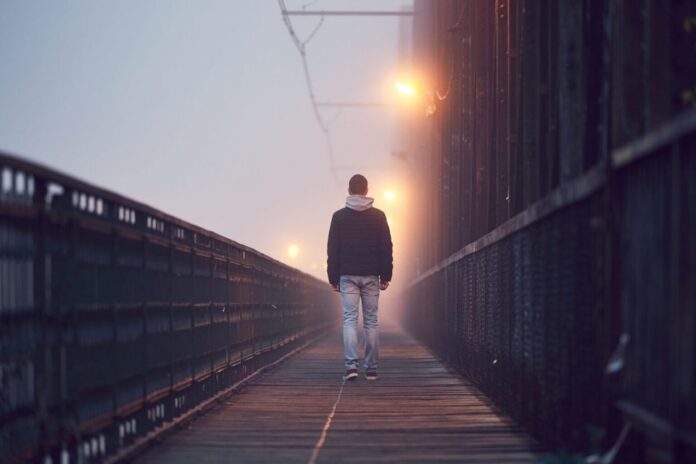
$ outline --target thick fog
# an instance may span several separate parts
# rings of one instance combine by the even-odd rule
[[[325,245],[331,213],[343,205],[348,178],[358,171],[368,178],[376,206],[386,211],[393,229],[397,260],[395,280],[399,279],[399,259],[409,205],[405,161],[392,153],[398,150],[398,107],[322,109],[322,115],[330,125],[336,166],[335,177],[330,170],[326,141],[312,113],[300,57],[283,22],[277,1],[160,1],[87,2],[16,1],[0,3],[0,149],[34,160],[133,198],[248,245],[321,278],[325,278]],[[327,17],[307,46],[308,65],[319,102],[393,102],[394,82],[405,69],[399,49],[399,17],[346,18]],[[396,10],[411,3],[406,0],[360,1],[287,1],[288,9],[365,9]],[[309,36],[320,21],[317,17],[293,17],[300,40]]]

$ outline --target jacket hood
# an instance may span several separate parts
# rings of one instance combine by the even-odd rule
[[[373,198],[362,195],[349,195],[346,199],[346,207],[361,212],[366,210],[372,207],[374,200]]]

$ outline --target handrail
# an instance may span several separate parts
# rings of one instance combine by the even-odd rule
[[[563,184],[548,195],[478,239],[472,242],[443,260],[414,279],[411,284],[416,284],[438,272],[470,255],[487,247],[535,223],[557,211],[584,199],[601,189],[605,185],[606,177],[604,164],[599,164],[573,180]]]
[[[651,130],[629,143],[615,150],[612,154],[612,167],[615,169],[620,169],[648,155],[654,154],[661,148],[671,143],[687,134],[696,130],[696,107],[679,114],[661,125],[655,129]]]
[[[252,375],[335,323],[337,297],[325,282],[240,243],[108,190],[19,157],[0,152],[0,324],[5,328],[0,343],[0,376],[6,389],[0,389],[0,462],[100,462],[149,435],[157,434],[171,422]]]
[[[212,231],[183,220],[144,203],[136,201],[113,191],[103,188],[38,163],[16,155],[0,151],[0,169],[5,168],[15,169],[69,189],[84,192],[110,202],[117,206],[131,208],[169,225],[174,225],[232,246],[246,253],[250,253],[262,259],[289,271],[298,273],[318,283],[325,284],[322,280],[267,255],[255,249]],[[124,226],[128,226],[127,222],[122,224]]]
[[[486,234],[470,243],[441,261],[412,280],[411,285],[416,284],[469,255],[493,244],[535,223],[549,215],[584,199],[603,188],[607,181],[607,168],[604,163],[600,162],[574,179],[560,186],[529,207]],[[657,152],[662,147],[677,140],[690,132],[696,131],[696,109],[691,109],[674,117],[657,128],[648,132],[636,140],[614,151],[611,155],[611,171],[621,170],[636,161]]]

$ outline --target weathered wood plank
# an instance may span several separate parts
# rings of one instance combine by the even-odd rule
[[[382,331],[380,379],[373,383],[361,378],[346,384],[325,442],[318,455],[318,462],[418,462],[525,463],[534,461],[536,445],[512,422],[495,411],[484,395],[464,379],[450,372],[422,346],[401,330],[391,326]],[[264,375],[180,432],[171,435],[139,457],[138,463],[229,462],[308,462],[342,385],[342,347],[339,334],[334,334]]]

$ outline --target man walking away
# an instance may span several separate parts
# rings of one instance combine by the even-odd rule
[[[364,176],[357,174],[350,179],[346,207],[335,212],[332,218],[328,240],[327,252],[328,256],[327,267],[329,281],[334,290],[341,293],[344,316],[343,333],[346,371],[343,380],[354,380],[358,375],[358,306],[362,299],[365,346],[364,366],[366,380],[377,380],[377,375],[379,342],[378,325],[378,302],[380,290],[386,290],[392,277],[393,260],[391,235],[385,215],[382,211],[372,206],[374,199],[366,196],[368,192],[368,182]]]

